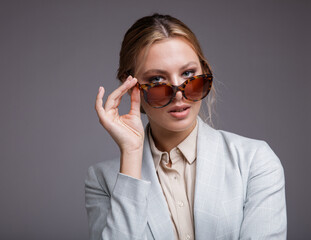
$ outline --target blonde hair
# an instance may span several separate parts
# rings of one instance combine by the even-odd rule
[[[182,37],[188,41],[198,56],[203,73],[210,73],[208,62],[204,56],[199,43],[194,33],[181,21],[169,15],[152,14],[154,15],[144,17],[139,19],[129,28],[124,37],[120,51],[119,66],[117,77],[122,83],[129,75],[135,76],[138,70],[137,61],[139,55],[143,49],[149,49],[152,44],[159,41],[174,37]],[[214,83],[208,96],[207,103],[208,116],[202,116],[202,111],[200,116],[211,125],[213,125],[212,120],[213,106],[216,93]]]

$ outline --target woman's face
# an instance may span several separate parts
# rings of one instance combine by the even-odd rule
[[[188,42],[179,36],[174,38],[170,38],[154,43],[150,48],[146,56],[144,56],[144,51],[139,55],[137,63],[140,69],[136,76],[139,82],[139,83],[164,82],[170,83],[174,85],[180,85],[188,78],[197,75],[202,74],[201,64],[197,55]],[[153,131],[185,132],[186,134],[190,133],[195,126],[198,113],[201,105],[201,101],[193,102],[189,101],[182,96],[182,92],[178,91],[175,97],[170,104],[162,108],[152,108],[142,97],[141,102],[142,106],[148,117],[150,125]]]

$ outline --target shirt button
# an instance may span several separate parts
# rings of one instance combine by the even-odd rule
[[[190,238],[192,237],[188,234],[187,234],[185,239],[188,240],[192,239]]]
[[[184,205],[185,204],[181,201],[178,201],[177,203],[179,207],[183,207]]]

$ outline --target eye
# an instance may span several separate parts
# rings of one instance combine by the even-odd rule
[[[149,82],[152,83],[162,82],[164,80],[163,77],[159,76],[154,76],[149,78]]]
[[[195,75],[195,71],[193,70],[190,70],[183,72],[183,75],[182,73],[183,77],[188,78],[193,77]]]

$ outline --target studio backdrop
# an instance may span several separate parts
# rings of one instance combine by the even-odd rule
[[[155,13],[170,14],[182,20],[194,31],[213,70],[217,92],[216,113],[213,117],[215,127],[247,137],[264,140],[268,143],[280,159],[285,171],[288,224],[288,239],[311,239],[310,210],[311,195],[310,186],[311,149],[310,140],[311,81],[310,76],[310,32],[311,14],[310,1],[296,0],[211,1],[207,0],[197,1],[71,1],[19,0],[11,1],[1,0],[0,5],[0,112],[0,187],[1,191],[0,206],[0,239],[42,239],[46,240],[63,239],[88,239],[88,225],[84,201],[84,181],[89,165],[120,155],[115,143],[99,123],[94,107],[98,87],[103,84],[108,94],[119,85],[116,76],[120,46],[125,32],[136,19]],[[129,97],[125,96],[120,108],[121,114],[129,110]]]

